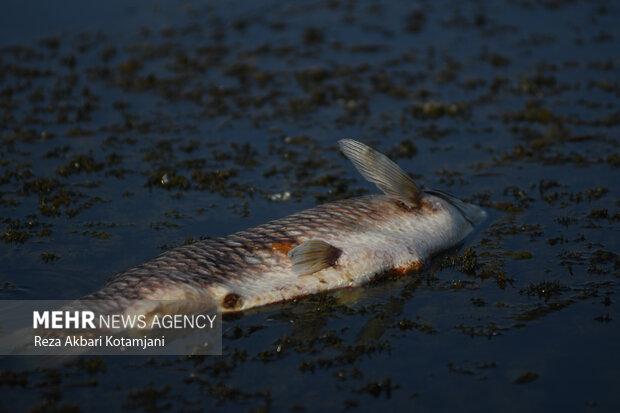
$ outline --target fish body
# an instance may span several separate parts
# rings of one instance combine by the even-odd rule
[[[320,205],[256,227],[223,237],[206,240],[170,250],[153,259],[114,276],[99,290],[82,299],[126,301],[145,300],[188,300],[207,303],[225,312],[238,311],[328,290],[361,285],[386,272],[405,272],[421,268],[426,260],[434,254],[461,242],[486,215],[479,207],[461,201],[440,191],[420,189],[391,159],[354,140],[342,140],[341,148],[365,178],[383,190],[384,195],[371,195]]]

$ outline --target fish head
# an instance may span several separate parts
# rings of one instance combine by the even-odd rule
[[[467,222],[473,227],[480,225],[487,217],[487,212],[479,206],[472,203],[466,202],[446,192],[438,190],[425,188],[423,191],[427,197],[439,198],[458,211]]]

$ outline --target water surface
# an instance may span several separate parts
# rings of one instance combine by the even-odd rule
[[[251,227],[324,202],[375,192],[337,151],[337,139],[357,138],[388,154],[420,183],[446,190],[485,207],[490,218],[461,245],[434,258],[422,272],[381,280],[362,288],[317,295],[228,318],[224,324],[223,357],[179,358],[102,357],[70,360],[62,367],[36,368],[37,359],[0,358],[0,390],[3,410],[195,410],[316,411],[320,409],[374,411],[378,408],[475,411],[572,410],[617,411],[620,407],[618,341],[619,244],[618,153],[620,75],[618,5],[610,1],[373,2],[369,1],[288,2],[268,1],[195,2],[183,1],[85,3],[68,1],[3,4],[0,21],[0,228],[0,299],[72,299],[98,289],[110,276],[173,247]]]

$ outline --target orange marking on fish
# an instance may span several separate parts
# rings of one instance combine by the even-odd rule
[[[285,255],[286,255],[296,246],[292,243],[273,243],[271,249],[275,251],[277,251]]]
[[[417,261],[407,266],[403,266],[395,267],[388,271],[387,273],[391,275],[402,276],[406,275],[412,272],[419,271],[423,266],[423,262],[421,261]]]

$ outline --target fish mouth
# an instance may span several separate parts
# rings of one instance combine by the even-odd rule
[[[485,221],[488,215],[486,211],[480,207],[474,204],[466,203],[466,205],[472,210],[467,214],[471,217],[467,219],[472,223],[475,227]]]

